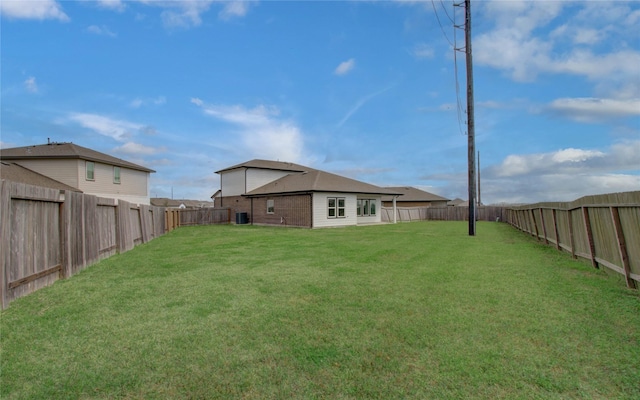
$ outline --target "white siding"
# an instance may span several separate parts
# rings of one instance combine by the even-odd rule
[[[120,167],[121,183],[117,184],[113,182],[114,174],[112,165],[94,162],[94,181],[86,181],[86,161],[75,159],[62,159],[50,160],[20,160],[19,164],[34,171],[78,189],[85,193],[103,197],[120,199],[137,204],[150,204],[149,187],[149,177],[150,173],[142,171]]]
[[[272,182],[285,176],[291,174],[291,172],[283,171],[272,170],[256,169],[248,169],[246,177],[247,181],[246,184],[246,188],[247,192],[249,192],[268,183]]]
[[[356,225],[357,223],[356,208],[357,204],[356,202],[357,198],[355,194],[335,193],[313,193],[313,228]],[[345,218],[329,218],[328,215],[327,199],[331,197],[341,197],[345,198]]]
[[[241,195],[245,193],[245,169],[238,169],[226,172],[220,173],[221,189],[221,197],[232,196],[237,196]]]
[[[72,159],[48,160],[35,160],[20,160],[16,162],[22,166],[75,188],[79,188],[77,168],[80,161],[84,166],[84,161]]]
[[[246,169],[243,168],[221,173],[221,189],[223,197],[232,196],[238,196],[244,194],[273,181],[274,181],[291,173],[290,172],[284,171],[257,169],[250,168]]]
[[[121,180],[119,184],[114,183],[114,166],[95,162],[94,173],[94,180],[87,180],[85,173],[85,161],[80,161],[78,165],[79,187],[84,193],[93,194],[101,197],[118,198],[140,204],[149,204],[149,173],[147,172],[120,167],[120,174]]]

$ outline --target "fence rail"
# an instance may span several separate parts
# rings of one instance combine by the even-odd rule
[[[513,226],[557,248],[571,253],[574,258],[581,257],[589,260],[596,269],[601,265],[623,275],[629,288],[637,288],[640,281],[640,191],[593,196],[587,196],[570,203],[540,203],[510,208],[506,210],[506,221]]]
[[[464,221],[468,220],[469,214],[469,208],[464,206],[447,206],[445,207],[396,207],[396,221],[403,222],[422,220],[459,221]],[[504,221],[505,215],[505,208],[501,207],[487,206],[479,206],[476,211],[476,219],[482,221]],[[382,207],[381,212],[382,222],[393,222],[393,207]]]
[[[137,244],[146,242],[165,233],[166,219],[163,208],[142,205],[135,206],[125,201],[101,198],[85,194],[40,187],[2,180],[0,184],[0,256],[2,260],[0,275],[0,297],[2,310],[6,308],[11,301],[51,284],[61,278],[70,277],[88,266],[112,255],[130,250]]]

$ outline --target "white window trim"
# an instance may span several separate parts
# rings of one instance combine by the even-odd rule
[[[330,219],[342,218],[346,218],[346,197],[327,197],[327,218]],[[330,200],[334,200],[335,207],[330,206]],[[330,210],[334,210],[334,216],[330,215]],[[342,208],[339,205],[341,200],[343,204]],[[342,210],[342,215],[340,215],[340,210]]]
[[[118,166],[114,166],[113,169],[113,183],[116,184],[121,184],[121,168]],[[116,171],[118,172],[116,176]],[[117,175],[117,180],[116,178]]]
[[[357,199],[357,205],[357,217],[373,217],[377,215],[378,208],[377,205],[377,200],[372,198],[361,198]],[[370,213],[373,205],[374,213]]]
[[[275,214],[275,203],[274,199],[267,199],[267,214]],[[270,210],[271,208],[271,212]]]
[[[85,179],[88,181],[95,181],[95,162],[91,161],[85,161]],[[91,164],[91,179],[89,176],[89,167]]]

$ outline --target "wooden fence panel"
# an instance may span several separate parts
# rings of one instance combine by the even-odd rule
[[[51,284],[61,277],[62,263],[60,225],[60,192],[57,190],[3,181],[1,186],[2,212],[2,284],[2,304],[3,308],[14,299]]]
[[[558,249],[570,251],[574,257],[581,257],[590,260],[594,267],[604,266],[614,271],[624,275],[628,286],[634,289],[640,281],[640,191],[593,196],[587,196],[570,203],[541,203],[511,208],[507,214],[510,224],[524,231],[531,230],[535,236],[548,243],[556,241]],[[529,221],[521,216],[529,213]]]
[[[61,277],[69,277],[96,262],[119,252],[125,252],[133,248],[136,243],[150,240],[165,233],[164,209],[150,206],[134,207],[126,201],[100,198],[82,193],[45,188],[0,180],[0,248],[2,268],[0,272],[0,299],[3,310],[13,300],[54,282]]]
[[[616,237],[616,230],[612,219],[610,207],[589,208],[594,245],[596,261],[603,264],[610,263],[608,267],[614,269],[621,268],[622,263]]]
[[[130,204],[128,212],[128,218],[129,218],[132,235],[132,238],[134,245],[140,244],[142,241],[142,225],[140,215],[140,210],[136,207]]]
[[[621,223],[622,230],[625,240],[628,259],[633,280],[640,281],[640,228],[640,207],[619,207],[618,211]]]
[[[226,224],[230,223],[230,213],[228,209],[210,208],[202,208],[204,209],[188,210],[183,209],[178,211],[179,222],[179,226],[201,225],[222,224]]]
[[[110,204],[100,201],[96,210],[97,214],[97,227],[99,236],[98,249],[98,254],[100,259],[104,259],[116,254],[117,250],[116,218],[116,211],[115,200]]]
[[[574,255],[584,258],[589,258],[589,243],[586,230],[584,224],[584,219],[582,211],[580,208],[570,211],[573,230],[574,242],[575,248]]]
[[[571,253],[572,251],[572,244],[570,226],[569,221],[570,215],[569,211],[565,210],[556,210],[556,226],[558,234],[558,246],[563,249]]]

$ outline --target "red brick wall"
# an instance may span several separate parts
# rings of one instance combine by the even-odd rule
[[[252,222],[256,224],[303,227],[312,228],[312,196],[309,194],[291,195],[277,196],[253,198],[253,217]],[[274,214],[267,214],[267,199],[274,199]]]
[[[216,199],[216,208],[231,208],[231,218],[232,222],[235,222],[237,212],[247,212],[250,223],[252,221],[251,210],[251,202],[248,198],[241,196],[229,196]]]

